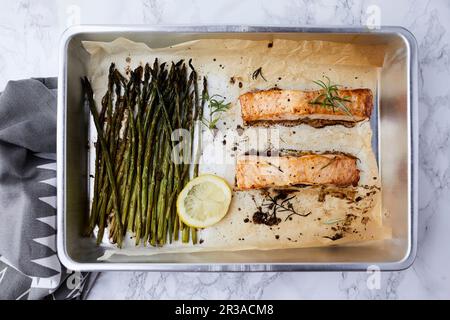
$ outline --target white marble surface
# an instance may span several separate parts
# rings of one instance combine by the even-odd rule
[[[450,1],[444,0],[422,1],[393,0],[374,1],[340,0],[244,1],[240,0],[224,1],[199,0],[195,1],[170,0],[114,1],[109,0],[93,1],[20,0],[16,1],[0,0],[0,92],[8,80],[37,76],[53,76],[57,74],[57,51],[60,34],[70,24],[140,23],[155,24],[270,24],[297,25],[313,24],[330,25],[357,25],[366,23],[367,8],[377,4],[381,10],[381,24],[404,26],[413,32],[419,44],[420,78],[420,108],[419,231],[419,247],[416,261],[410,269],[400,272],[381,273],[381,289],[370,290],[367,286],[367,273],[226,273],[201,274],[195,273],[174,273],[110,272],[101,274],[89,297],[93,299],[113,298],[142,299],[183,298],[217,299],[242,298],[299,298],[306,299],[321,298],[368,299],[425,298],[450,298],[450,216],[448,212],[450,203]]]

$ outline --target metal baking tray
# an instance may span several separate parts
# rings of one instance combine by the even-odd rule
[[[415,38],[408,30],[398,27],[383,27],[376,29],[340,27],[204,26],[79,26],[68,29],[61,38],[58,95],[57,156],[57,223],[58,227],[57,248],[59,258],[68,269],[89,271],[98,270],[206,271],[286,271],[317,270],[330,271],[365,270],[374,265],[381,270],[399,270],[407,268],[413,263],[416,253],[417,239],[418,185],[418,133],[417,44]],[[200,38],[232,38],[261,40],[274,38],[323,40],[339,42],[369,44],[383,44],[387,47],[385,63],[381,69],[376,97],[377,110],[375,148],[377,154],[383,190],[382,196],[383,208],[391,213],[387,222],[393,229],[393,239],[370,243],[331,247],[305,248],[262,251],[253,250],[237,252],[212,252],[129,257],[123,256],[120,262],[100,262],[96,259],[104,253],[105,247],[95,245],[95,239],[83,237],[82,232],[88,213],[88,152],[87,148],[89,117],[88,111],[82,109],[80,78],[85,75],[89,56],[81,46],[82,40],[111,41],[119,37],[162,47]]]

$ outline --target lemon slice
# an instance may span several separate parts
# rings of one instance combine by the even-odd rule
[[[220,221],[226,214],[229,208],[232,193],[231,189],[225,180],[217,176],[210,174],[204,174],[190,181],[179,194],[177,200],[177,211],[180,218],[187,226],[198,228],[204,228],[212,225]]]

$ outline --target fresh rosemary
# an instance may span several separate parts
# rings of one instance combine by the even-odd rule
[[[353,118],[353,116],[346,104],[351,101],[349,96],[341,97],[338,96],[338,88],[340,85],[335,84],[331,84],[330,78],[326,76],[323,76],[327,79],[327,83],[321,80],[312,81],[316,84],[321,87],[323,92],[308,104],[319,105],[325,108],[331,108],[335,113],[335,109],[341,109],[345,113]]]
[[[255,70],[252,74],[252,79],[255,80],[260,76],[265,81],[267,82],[266,78],[263,76],[262,71],[262,67],[259,67],[259,68]]]
[[[205,100],[206,99],[210,113],[209,111],[209,119],[203,118],[202,120],[203,124],[209,128],[210,129],[216,129],[216,125],[220,118],[220,114],[229,110],[231,106],[231,103],[225,103],[225,100],[223,96],[216,94],[210,97],[206,92]]]
[[[264,224],[269,226],[277,225],[283,220],[277,216],[277,213],[288,213],[284,220],[285,221],[289,220],[294,215],[305,217],[309,216],[311,212],[304,213],[300,213],[296,211],[291,201],[296,195],[289,196],[287,195],[291,192],[287,191],[279,190],[277,194],[273,196],[268,193],[265,194],[262,204],[259,207],[256,203],[255,199],[253,199],[258,210],[254,215],[252,219],[254,223],[259,224]]]
[[[327,167],[337,160],[337,157],[336,156],[332,158],[332,160],[331,158],[329,162],[319,169],[321,170],[325,169]]]

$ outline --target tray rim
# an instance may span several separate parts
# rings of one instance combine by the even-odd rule
[[[398,26],[384,26],[374,29],[361,26],[288,26],[278,25],[274,26],[262,25],[80,25],[70,27],[63,32],[59,46],[58,103],[57,114],[57,253],[60,261],[68,269],[78,271],[163,271],[190,272],[275,272],[298,271],[366,271],[374,265],[383,271],[399,271],[409,268],[414,262],[417,252],[418,214],[418,85],[417,81],[418,69],[418,46],[415,37],[408,29]],[[219,263],[215,264],[197,263],[130,263],[126,262],[114,263],[107,263],[101,262],[87,263],[75,261],[67,254],[65,239],[65,157],[65,115],[67,91],[67,51],[68,45],[72,38],[79,34],[88,33],[111,33],[109,32],[136,33],[158,32],[177,33],[299,33],[340,34],[395,34],[403,39],[408,49],[408,108],[409,114],[408,129],[408,178],[410,182],[408,187],[409,223],[407,252],[401,260],[383,263],[375,263],[365,262],[351,263],[333,262],[329,263],[313,262],[289,263]]]

